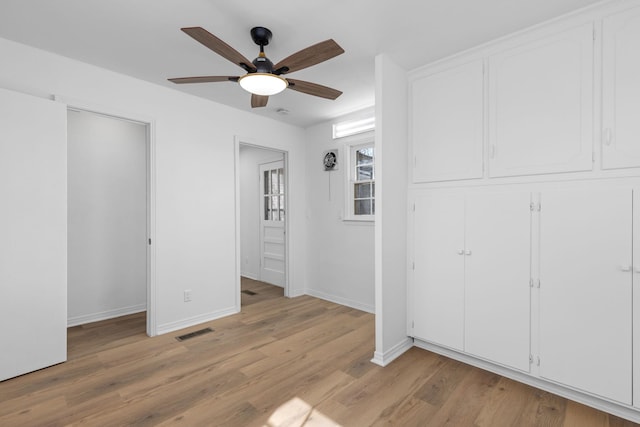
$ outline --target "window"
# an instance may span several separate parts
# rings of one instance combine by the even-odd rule
[[[375,212],[375,167],[374,163],[375,155],[374,143],[371,140],[367,143],[349,146],[349,166],[347,200],[347,220],[373,220]]]
[[[269,221],[285,221],[284,180],[284,168],[275,168],[277,169],[263,170],[263,180],[264,186],[263,191],[264,205],[264,220]]]
[[[333,138],[336,139],[367,132],[371,131],[375,129],[375,117],[368,117],[360,120],[350,121],[339,123],[333,125]]]

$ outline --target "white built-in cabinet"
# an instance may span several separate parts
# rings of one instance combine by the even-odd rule
[[[592,170],[593,64],[593,24],[588,24],[573,29],[527,43],[490,56],[488,60],[489,66],[489,172],[492,177]]]
[[[640,174],[640,35],[640,0],[604,5],[580,16],[556,21],[433,64],[409,73],[410,197],[412,201],[408,249],[411,256],[409,278],[409,334],[422,346],[530,383],[635,420],[640,420]]]
[[[640,167],[640,54],[640,7],[632,10],[610,16],[604,19],[603,30],[603,101],[602,167],[606,169]]]
[[[540,195],[541,205],[539,227],[539,262],[540,376],[608,399],[632,405],[632,290],[633,272],[632,249],[632,191],[628,188],[599,190],[546,191]]]
[[[412,168],[414,182],[428,182],[461,179],[481,178],[483,173],[483,123],[484,93],[483,60],[477,60],[432,73],[414,81],[411,87],[412,120],[411,125],[413,163]]]
[[[414,247],[413,298],[415,302],[413,324],[414,337],[478,356],[523,371],[529,371],[530,291],[530,193],[498,193],[468,196],[447,194],[443,195],[426,194],[415,198],[413,239]]]
[[[640,310],[640,203],[631,188],[610,187],[598,189],[546,190],[539,192],[509,192],[493,193],[470,190],[466,192],[437,190],[414,193],[413,231],[410,237],[413,259],[410,296],[414,338],[449,348],[614,402],[640,407],[640,397],[632,398],[634,388],[637,397],[640,389],[640,315],[632,316]],[[538,367],[535,373],[530,368],[534,360]]]

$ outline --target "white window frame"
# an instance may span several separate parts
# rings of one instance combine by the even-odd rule
[[[354,203],[355,197],[354,193],[355,175],[355,151],[361,148],[370,146],[374,148],[374,132],[372,131],[366,133],[344,139],[343,165],[345,170],[345,192],[345,206],[344,221],[350,221],[366,223],[373,223],[376,215],[355,215],[354,210]],[[371,181],[375,183],[375,161],[374,164],[374,179]],[[373,201],[376,198],[374,192]],[[375,158],[375,150],[374,152],[374,160]]]

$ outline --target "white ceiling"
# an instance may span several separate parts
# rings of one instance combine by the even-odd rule
[[[1,0],[0,5],[0,37],[19,42],[231,106],[304,127],[373,105],[374,101],[374,56],[385,52],[401,66],[409,70],[517,30],[596,2],[592,0],[328,0],[321,1],[283,0],[274,1],[216,0]],[[341,90],[345,93],[334,102],[289,90],[271,97],[267,108],[250,109],[250,95],[233,82],[176,86],[165,79],[172,77],[207,75],[242,75],[243,70],[215,54],[178,29],[191,26],[201,26],[228,43],[249,59],[256,58],[259,49],[250,38],[249,31],[253,26],[265,26],[273,32],[273,38],[265,50],[267,55],[274,63],[296,51],[332,37],[345,49],[345,53],[324,63],[291,74],[292,78],[310,81]],[[276,114],[278,108],[288,109],[289,115]]]

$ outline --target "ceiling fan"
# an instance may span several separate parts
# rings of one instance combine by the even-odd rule
[[[321,42],[294,53],[274,65],[266,56],[264,52],[264,46],[268,45],[273,33],[269,29],[262,27],[253,27],[250,32],[253,41],[260,46],[260,54],[255,60],[251,61],[220,39],[203,28],[199,27],[191,27],[180,29],[194,39],[221,56],[244,69],[247,73],[242,76],[209,76],[174,78],[168,80],[177,84],[219,82],[228,81],[237,82],[246,90],[252,93],[251,102],[252,108],[266,106],[270,95],[278,93],[287,88],[300,92],[328,99],[334,100],[341,95],[341,91],[314,83],[282,77],[283,75],[318,64],[344,53],[343,49],[332,39]]]

